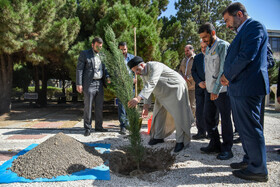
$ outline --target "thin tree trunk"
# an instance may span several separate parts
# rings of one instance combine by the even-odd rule
[[[38,104],[41,106],[46,106],[47,104],[47,81],[46,68],[44,64],[41,65],[42,82],[42,87],[39,91],[38,96]]]
[[[62,83],[62,92],[64,96],[64,97],[61,98],[61,103],[66,103],[66,96],[65,85],[65,81],[63,78]]]
[[[72,81],[72,102],[77,102],[78,100],[78,95],[76,94],[78,94],[76,89],[76,85],[74,81]]]
[[[39,85],[39,70],[37,65],[33,66],[34,68],[34,76],[35,88],[35,92],[38,93],[39,93],[39,88],[40,90]]]
[[[0,114],[6,113],[10,112],[11,108],[11,93],[12,85],[13,67],[13,63],[10,55],[1,54],[0,61],[0,91]]]

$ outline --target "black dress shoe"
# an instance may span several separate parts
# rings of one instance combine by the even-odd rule
[[[151,138],[153,139],[149,139],[151,140],[147,143],[150,145],[155,145],[159,143],[163,143],[164,141],[164,139],[157,139]]]
[[[256,174],[251,172],[246,169],[242,169],[240,170],[236,170],[232,171],[233,175],[239,178],[247,180],[252,180],[260,182],[267,182],[268,180],[268,175],[266,174]]]
[[[95,128],[95,132],[108,132],[108,129],[100,128]]]
[[[84,133],[84,136],[89,136],[90,134],[90,129],[86,129]]]
[[[182,143],[176,143],[174,150],[174,152],[178,152],[182,150],[184,148],[184,144]]]
[[[201,133],[197,133],[197,134],[192,136],[192,139],[197,140],[208,138],[206,136],[206,134]]]
[[[235,163],[231,163],[230,166],[232,169],[246,169],[248,165],[248,163],[241,161],[243,162]]]
[[[125,135],[127,134],[127,130],[125,128],[121,128],[119,132],[120,134]]]
[[[233,155],[232,151],[227,151],[229,152],[226,151],[224,151],[222,152],[217,155],[217,159],[222,160],[227,160],[233,157]]]
[[[234,139],[233,142],[234,144],[241,143],[241,140],[239,136],[238,138]]]
[[[209,154],[210,153],[220,153],[221,152],[221,148],[217,146],[212,146],[208,145],[207,147],[201,147],[200,150],[205,153]]]

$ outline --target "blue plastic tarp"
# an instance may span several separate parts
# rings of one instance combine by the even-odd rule
[[[32,149],[38,145],[39,144],[32,144],[14,156],[9,160],[4,163],[0,166],[0,183],[12,183],[19,182],[23,183],[40,182],[52,182],[65,181],[86,180],[90,179],[93,180],[110,180],[110,172],[108,164],[103,164],[100,166],[95,167],[91,169],[87,169],[67,175],[54,177],[52,179],[44,178],[37,178],[33,180],[24,178],[25,177],[20,177],[9,169],[12,165],[12,162],[19,156],[24,154]],[[86,144],[93,147],[102,154],[106,151],[106,153],[110,151],[110,144]]]

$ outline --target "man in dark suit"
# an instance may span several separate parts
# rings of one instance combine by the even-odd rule
[[[267,68],[270,69],[274,67],[275,63],[273,57],[273,52],[269,43],[268,42],[267,51]],[[265,103],[265,96],[262,101],[261,110],[260,121],[263,128],[264,128],[264,119]],[[241,140],[239,136],[237,131],[236,130],[235,135],[238,137],[232,141],[234,142],[232,143],[241,143]]]
[[[195,115],[196,113],[196,125],[198,130],[197,134],[193,135],[192,138],[193,139],[197,140],[206,138],[206,128],[204,112],[204,104],[206,92],[205,73],[205,68],[204,57],[207,46],[207,44],[202,41],[200,42],[201,48],[201,53],[200,53],[194,57],[194,59],[191,71],[192,72],[192,76],[195,82],[195,92],[196,110]],[[218,114],[216,120],[218,125]]]
[[[95,131],[105,132],[109,130],[102,128],[103,118],[103,107],[104,95],[103,86],[106,87],[106,81],[110,84],[109,76],[105,66],[102,62],[102,55],[98,52],[102,49],[103,41],[101,38],[95,37],[92,42],[92,49],[86,50],[81,52],[78,61],[76,73],[76,83],[77,87],[76,88],[79,93],[84,93],[84,125],[85,131],[84,135],[89,137],[90,133],[92,120],[92,103],[94,103],[94,107],[95,113],[94,111],[95,125]]]
[[[242,162],[229,164],[234,169],[238,169],[233,171],[233,175],[242,179],[260,181],[264,182],[268,180],[268,174],[266,160],[265,140],[264,139],[263,128],[260,121],[260,112],[262,100],[265,95],[269,93],[269,83],[267,67],[267,47],[268,37],[266,29],[261,23],[250,18],[247,13],[246,8],[240,2],[229,5],[223,13],[224,20],[228,28],[237,32],[236,36],[232,42],[228,50],[225,62],[224,70],[224,74],[221,79],[221,83],[224,85],[228,85],[228,93],[230,98],[235,125],[240,135],[245,155]]]

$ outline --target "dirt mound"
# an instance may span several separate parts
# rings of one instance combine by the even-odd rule
[[[88,168],[92,168],[100,165],[104,162],[102,158],[103,155],[96,151],[94,148],[80,142],[73,138],[62,133],[59,133],[40,144],[25,154],[20,156],[15,160],[14,160],[12,165],[11,170],[21,176],[28,179],[43,178],[51,178],[62,175],[67,175]]]

